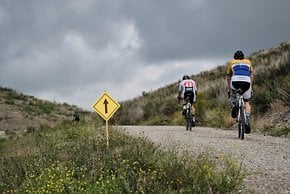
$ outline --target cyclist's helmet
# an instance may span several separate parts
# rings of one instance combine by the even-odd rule
[[[184,75],[182,79],[185,80],[187,80],[191,78],[187,75]]]
[[[240,51],[236,51],[234,54],[234,59],[236,59],[240,60],[244,59],[244,53],[243,52],[239,50]]]

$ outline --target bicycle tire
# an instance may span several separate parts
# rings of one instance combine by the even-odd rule
[[[243,103],[240,103],[239,112],[239,125],[238,123],[239,131],[239,138],[242,140],[244,140],[245,126],[245,112]]]
[[[238,137],[240,140],[241,136],[241,125],[242,124],[238,123]]]
[[[191,131],[192,129],[192,127],[191,122],[187,121],[186,124],[186,131]]]
[[[191,104],[189,104],[191,103],[187,104],[187,109],[185,118],[186,122],[186,131],[191,131],[192,129],[192,117],[191,108]]]

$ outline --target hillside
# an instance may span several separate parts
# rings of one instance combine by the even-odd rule
[[[252,122],[255,130],[261,132],[280,130],[284,130],[289,131],[290,119],[290,73],[290,41],[284,42],[273,48],[262,50],[252,53],[248,58],[252,61],[254,68],[254,94],[252,102]],[[121,124],[135,124],[158,125],[183,125],[183,120],[180,113],[181,106],[176,103],[178,81],[151,92],[143,92],[143,95],[121,103],[121,107],[114,118],[114,122]],[[225,63],[209,71],[205,71],[191,76],[197,83],[199,91],[197,105],[196,103],[198,125],[216,127],[232,128],[235,123],[230,116],[230,105],[226,95],[225,72],[225,65],[227,61]]]
[[[258,51],[251,54],[248,58],[251,59],[254,67],[254,96],[252,102],[252,123],[254,131],[266,133],[273,135],[288,135],[290,128],[290,41],[282,43],[275,47]],[[7,134],[13,134],[25,131],[33,131],[41,128],[54,126],[63,122],[72,120],[72,116],[75,111],[81,112],[83,119],[89,119],[97,114],[82,110],[74,105],[70,105],[66,103],[51,102],[35,98],[35,97],[23,94],[12,89],[0,86],[0,136]],[[151,92],[143,92],[141,96],[135,98],[127,101],[121,102],[121,107],[110,120],[111,124],[131,125],[183,125],[183,119],[181,115],[181,105],[178,104],[176,100],[178,81]],[[230,115],[230,104],[226,96],[225,71],[225,63],[211,70],[202,72],[191,76],[198,84],[199,93],[197,97],[196,111],[197,125],[201,126],[218,127],[230,129],[235,127],[235,123]]]
[[[54,102],[38,99],[32,96],[26,95],[9,88],[0,87],[0,136],[19,133],[24,132],[31,132],[41,128],[52,127],[63,122],[72,120],[72,117],[75,111],[82,112],[82,114],[87,113],[79,108],[75,106],[64,103],[62,104]]]

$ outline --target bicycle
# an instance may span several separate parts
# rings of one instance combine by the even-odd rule
[[[242,94],[243,93],[241,89],[237,89],[239,90],[235,90],[234,93],[236,97],[236,101],[235,106],[237,109],[237,114],[238,132],[238,138],[242,140],[244,140],[245,129],[246,121],[246,116],[244,104],[244,100]]]
[[[186,99],[186,105],[185,103],[186,109],[186,111],[184,117],[185,115],[186,127],[186,131],[190,131],[193,129],[191,128],[195,126],[195,121],[193,119],[192,110],[192,106],[190,100],[190,99],[188,96]]]

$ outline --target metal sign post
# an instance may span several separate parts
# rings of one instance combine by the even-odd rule
[[[108,124],[108,120],[106,120],[106,136],[107,146],[109,146],[109,135]]]

